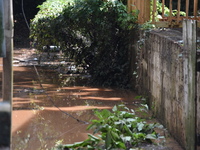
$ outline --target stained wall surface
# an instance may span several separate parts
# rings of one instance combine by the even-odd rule
[[[188,109],[189,101],[187,97],[188,90],[186,85],[186,81],[189,77],[185,70],[186,63],[185,60],[188,54],[184,52],[183,42],[182,37],[182,32],[175,30],[168,29],[166,30],[156,30],[146,33],[142,33],[141,36],[140,41],[143,41],[143,46],[138,51],[140,52],[139,59],[139,68],[138,72],[139,78],[138,83],[141,94],[142,93],[149,96],[149,104],[155,116],[167,127],[169,131],[180,144],[183,147],[187,149],[187,143],[190,142],[187,135],[189,130],[187,120],[190,116],[194,117],[194,112],[193,108]],[[195,123],[191,124],[191,128],[195,128]],[[200,101],[199,95],[200,91],[198,94],[198,100]],[[191,111],[188,114],[188,110]],[[199,84],[200,80],[200,78],[198,82]]]

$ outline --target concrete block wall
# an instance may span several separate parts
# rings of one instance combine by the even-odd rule
[[[200,72],[197,72],[197,117],[200,118],[200,76]],[[200,119],[199,119],[197,123],[198,131],[196,132],[200,133]],[[200,135],[199,136],[200,138]]]
[[[183,61],[184,57],[183,48],[180,42],[182,39],[182,33],[178,31],[174,30],[166,29],[168,30],[155,30],[150,32],[147,37],[143,36],[145,39],[144,45],[141,50],[140,59],[139,75],[140,81],[139,80],[140,91],[149,96],[149,103],[152,110],[155,116],[167,127],[169,131],[184,148],[186,145],[185,124],[185,110],[186,104],[184,100],[184,78]]]
[[[200,148],[200,43],[197,43],[197,86],[196,84],[197,88],[196,93],[197,94],[196,107],[196,115],[197,119],[196,124],[197,130],[196,128],[197,136],[197,147],[198,145],[197,150],[199,150]],[[197,37],[200,37],[200,28],[197,28]]]
[[[197,130],[196,128],[197,136],[197,140],[198,150],[200,149],[200,68],[198,68],[197,77],[197,99],[196,106],[197,104],[196,109],[196,117],[198,118],[196,122],[196,124]],[[197,66],[200,67],[200,65]],[[200,59],[200,56],[199,57]]]

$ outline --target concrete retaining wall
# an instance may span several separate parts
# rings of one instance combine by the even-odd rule
[[[141,93],[149,96],[149,104],[155,116],[167,127],[169,131],[180,144],[183,147],[187,149],[187,144],[190,142],[187,135],[189,130],[188,127],[187,119],[190,119],[188,112],[188,103],[186,95],[187,91],[187,87],[184,87],[186,83],[187,78],[189,78],[185,71],[185,66],[184,61],[188,54],[184,52],[183,44],[181,44],[182,38],[182,33],[176,30],[166,29],[168,30],[155,30],[148,33],[141,37],[142,41],[144,41],[144,46],[140,50],[140,55],[138,75],[139,75],[138,82],[140,94]],[[191,114],[196,111],[189,108],[189,111],[193,111]],[[191,125],[191,128],[194,128],[194,125]],[[199,100],[199,93],[198,98]]]

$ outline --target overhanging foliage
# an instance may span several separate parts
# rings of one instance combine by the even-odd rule
[[[66,55],[74,59],[77,64],[80,64],[86,67],[92,76],[92,82],[99,85],[124,87],[128,85],[129,77],[129,53],[128,49],[129,45],[129,36],[132,30],[136,29],[136,21],[137,17],[127,13],[126,6],[122,2],[115,0],[101,1],[103,0],[48,0],[40,6],[39,5],[40,11],[33,20],[31,26],[31,37],[38,43],[38,47],[40,50],[42,46],[55,44],[61,46]]]

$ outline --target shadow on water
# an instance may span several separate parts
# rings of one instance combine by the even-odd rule
[[[33,66],[18,66],[14,67],[14,89],[13,108],[12,145],[12,150],[35,150],[50,149],[59,141],[63,141],[63,143],[73,143],[87,139],[87,133],[92,133],[92,131],[87,131],[86,129],[90,120],[94,118],[93,109],[111,109],[115,104],[119,104],[123,102],[127,104],[132,105],[135,95],[132,91],[88,86],[84,84],[88,76],[81,76],[69,74],[58,74],[50,68],[44,67],[37,67],[41,83],[43,87],[41,87],[37,74]]]
[[[12,125],[12,150],[50,150],[57,143],[63,142],[65,144],[70,144],[87,139],[87,134],[93,132],[86,129],[90,120],[95,119],[93,111],[95,109],[111,109],[114,105],[124,103],[130,108],[137,108],[139,101],[135,98],[136,94],[132,91],[127,90],[96,87],[89,86],[85,83],[90,79],[87,73],[81,75],[80,70],[77,71],[72,61],[66,62],[58,57],[52,62],[45,58],[45,57],[39,60],[40,56],[45,56],[45,54],[39,54],[39,57],[35,50],[20,49],[14,51],[14,93],[13,102]],[[156,150],[182,150],[182,149],[173,138],[168,136],[166,140],[166,146],[162,146],[148,145],[144,146],[145,150],[155,149]],[[150,122],[157,122],[151,119]],[[162,133],[166,133],[163,129]],[[36,70],[34,67],[36,65]]]

